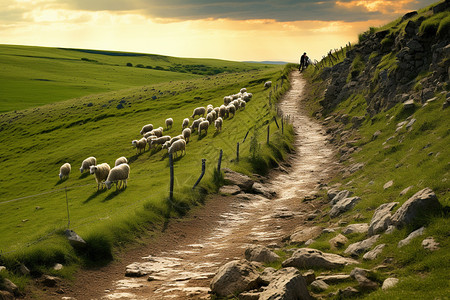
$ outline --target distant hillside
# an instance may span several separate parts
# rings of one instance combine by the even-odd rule
[[[8,45],[0,45],[0,82],[2,82],[2,89],[0,93],[0,112],[24,109],[87,95],[116,91],[135,87],[179,80],[193,79],[212,75],[264,69],[269,64],[254,64],[211,59],[178,58],[158,55],[97,50],[54,48]]]

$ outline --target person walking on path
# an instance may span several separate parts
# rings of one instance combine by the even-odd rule
[[[299,71],[301,72],[306,68],[307,64],[308,56],[307,58],[306,52],[304,52],[300,59]]]

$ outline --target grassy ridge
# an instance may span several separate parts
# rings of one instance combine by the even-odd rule
[[[0,45],[0,82],[2,82],[2,88],[0,92],[0,112],[19,110],[92,94],[119,90],[151,84],[197,78],[201,76],[261,69],[267,65],[252,64],[210,59],[188,59],[146,54],[105,51],[21,46],[11,45]]]
[[[11,266],[16,261],[24,262],[34,270],[46,270],[55,262],[68,263],[80,261],[80,255],[89,261],[110,260],[112,247],[134,239],[137,233],[161,224],[168,216],[183,214],[191,206],[201,203],[204,191],[216,191],[217,177],[214,172],[221,148],[224,152],[222,167],[230,167],[251,174],[257,164],[262,172],[282,159],[289,147],[293,132],[287,125],[283,136],[272,120],[274,113],[269,106],[268,95],[272,92],[272,101],[288,88],[288,83],[285,79],[283,87],[273,91],[263,89],[263,83],[268,80],[281,84],[280,77],[286,79],[288,70],[281,66],[264,67],[258,70],[219,74],[215,76],[197,76],[189,80],[175,80],[171,77],[160,83],[68,100],[21,111],[5,113],[0,118],[0,154],[0,184],[2,192],[0,203],[0,243],[3,254],[1,263]],[[222,132],[216,134],[212,126],[206,136],[199,137],[197,133],[192,136],[183,157],[175,159],[175,200],[168,203],[169,175],[167,151],[152,150],[138,155],[131,145],[131,141],[139,137],[139,131],[144,124],[153,123],[156,127],[164,125],[164,120],[169,117],[174,118],[174,127],[164,133],[173,136],[181,133],[181,121],[186,117],[190,117],[195,107],[210,104],[217,106],[223,103],[223,96],[238,92],[244,86],[254,95],[245,110],[237,112],[235,118],[225,119]],[[97,186],[92,175],[78,173],[82,160],[93,154],[99,163],[106,162],[113,166],[115,159],[125,155],[130,161],[131,171],[128,188],[123,191],[110,190],[97,192]],[[68,223],[66,199],[69,203],[70,227],[87,241],[89,250],[81,254],[74,252],[61,236]],[[257,129],[271,125],[271,144],[265,145],[265,135],[260,135],[257,140],[260,145],[255,156],[251,159],[249,142]],[[199,190],[190,190],[200,174],[202,157],[207,159],[207,169]],[[73,169],[68,180],[58,180],[59,167],[65,162],[71,163]],[[241,142],[239,162],[234,161],[237,142]],[[242,141],[248,131],[250,132],[246,142]]]

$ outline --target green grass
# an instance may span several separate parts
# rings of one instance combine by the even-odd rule
[[[116,247],[134,241],[137,236],[160,227],[169,217],[184,215],[191,206],[203,204],[205,193],[216,191],[221,180],[215,170],[221,148],[223,152],[222,168],[227,167],[249,174],[259,171],[263,173],[283,159],[293,140],[293,129],[287,124],[283,136],[273,120],[275,114],[268,102],[270,92],[274,102],[288,87],[287,75],[290,69],[273,65],[250,71],[244,67],[238,72],[207,76],[195,76],[187,81],[168,77],[162,82],[57,102],[30,109],[5,113],[0,118],[1,187],[0,238],[1,251],[0,264],[12,265],[16,261],[27,260],[34,270],[45,270],[51,262],[74,264],[103,264],[112,258]],[[175,185],[173,201],[169,201],[169,169],[167,151],[155,150],[137,154],[130,144],[132,140],[138,138],[141,127],[148,123],[164,127],[164,121],[168,116],[174,119],[174,127],[163,133],[173,136],[181,133],[181,121],[190,116],[195,107],[210,104],[217,106],[223,103],[223,96],[238,92],[244,86],[254,95],[245,110],[237,112],[234,118],[225,119],[222,131],[217,134],[212,126],[207,135],[200,137],[194,132],[183,156],[174,160]],[[123,191],[109,190],[98,191],[93,175],[78,173],[82,160],[91,155],[97,158],[98,163],[106,162],[113,166],[116,158],[124,155],[128,158],[131,170],[127,188]],[[87,248],[80,253],[74,252],[62,236],[62,230],[68,227],[67,200],[70,214],[70,227],[86,240]],[[265,131],[270,124],[270,145],[265,144],[265,134],[258,137],[259,151],[256,157],[265,163],[255,165],[250,158],[250,141],[255,128],[260,128],[260,133]],[[65,162],[71,163],[72,171],[68,180],[58,180],[59,167]],[[197,190],[190,190],[201,173],[201,161],[206,158],[206,173]],[[271,90],[264,89],[263,84],[267,79],[279,84],[284,77],[284,87]],[[237,141],[241,143],[239,163],[235,159]],[[50,244],[56,244],[43,254],[40,250]],[[136,63],[135,57],[119,58]],[[250,129],[246,142],[242,143],[244,137]],[[217,68],[229,65],[217,63]],[[123,109],[115,108],[122,103]],[[46,262],[42,267],[38,261]]]

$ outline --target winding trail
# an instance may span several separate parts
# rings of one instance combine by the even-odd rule
[[[230,260],[243,258],[245,248],[252,244],[259,244],[272,246],[281,245],[281,238],[299,226],[308,226],[307,216],[318,209],[312,202],[302,202],[303,197],[315,189],[318,183],[330,176],[335,167],[332,147],[327,143],[323,128],[308,116],[301,106],[304,86],[304,81],[298,72],[292,72],[291,77],[292,88],[284,95],[279,107],[284,113],[290,115],[296,132],[295,153],[291,155],[286,168],[272,172],[266,185],[277,192],[277,198],[271,199],[258,196],[246,201],[236,196],[216,196],[208,201],[205,207],[188,216],[188,220],[175,222],[154,243],[158,246],[148,247],[138,253],[134,261],[129,263],[125,260],[121,262],[121,268],[116,268],[116,273],[108,284],[99,284],[90,290],[97,288],[97,293],[89,293],[89,289],[83,292],[76,292],[79,286],[72,287],[73,295],[69,292],[64,296],[72,296],[77,299],[209,299],[209,283],[219,267]],[[141,270],[150,275],[139,277],[125,277],[125,263],[129,269]],[[91,279],[85,277],[86,285],[102,275],[93,274]]]

